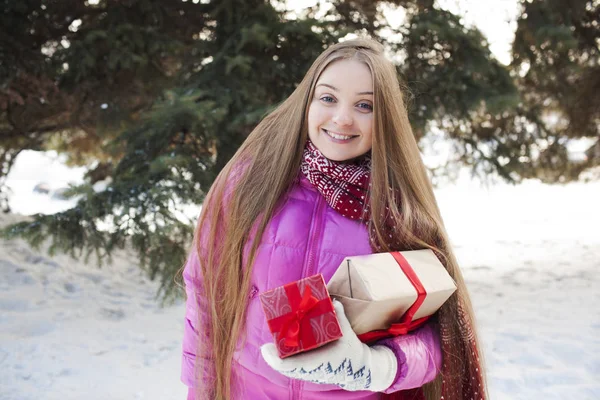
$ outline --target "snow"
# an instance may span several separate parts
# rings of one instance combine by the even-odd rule
[[[50,257],[32,250],[21,241],[2,242],[0,297],[0,362],[3,371],[0,375],[0,398],[5,400],[52,399],[166,399],[185,398],[185,390],[178,382],[183,311],[182,304],[162,309],[155,300],[155,286],[145,279],[131,254],[122,253],[115,257],[115,264],[98,269],[65,256]]]
[[[600,290],[600,246],[598,201],[600,197],[600,182],[548,186],[532,180],[516,186],[497,183],[487,188],[463,177],[458,183],[437,189],[436,195],[472,297],[484,349],[491,395],[496,400],[543,399],[600,399]],[[0,242],[0,400],[99,399],[183,399],[187,390],[179,381],[184,309],[182,302],[162,308],[155,302],[156,283],[147,280],[137,266],[135,254],[125,251],[116,253],[113,264],[99,269],[93,264],[59,255],[53,257],[32,249],[21,240]],[[69,207],[71,203],[32,193],[33,186],[42,181],[57,189],[81,179],[83,171],[63,168],[59,159],[49,162],[47,155],[29,152],[19,158],[8,180],[13,190],[12,207],[18,213],[53,212]],[[18,214],[0,215],[0,226],[26,218]]]
[[[600,182],[551,186],[531,181],[519,186],[497,185],[485,190],[466,184],[440,189],[436,194],[471,295],[480,329],[489,375],[490,392],[494,399],[600,399],[600,312],[597,306],[600,302],[600,277],[597,272],[600,268],[600,214],[597,210],[600,197]]]

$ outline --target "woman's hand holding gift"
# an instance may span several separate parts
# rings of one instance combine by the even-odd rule
[[[271,343],[261,346],[261,352],[264,359],[273,369],[290,378],[322,384],[333,384],[349,391],[367,390],[377,392],[387,389],[393,382],[396,376],[398,365],[396,357],[392,350],[384,346],[369,346],[361,342],[353,331],[344,311],[343,306],[338,300],[333,300],[335,311],[342,329],[343,337],[320,348],[283,359],[279,357],[276,346]]]

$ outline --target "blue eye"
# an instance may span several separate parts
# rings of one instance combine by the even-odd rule
[[[319,99],[327,103],[330,103],[334,101],[333,97],[329,96],[324,96]]]
[[[367,103],[359,103],[359,108],[360,108],[371,111],[373,110],[373,106],[371,104]]]

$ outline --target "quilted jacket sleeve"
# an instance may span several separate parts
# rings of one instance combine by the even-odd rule
[[[392,385],[384,391],[386,394],[408,389],[417,388],[433,380],[441,369],[442,363],[442,355],[440,338],[437,327],[434,322],[430,322],[422,327],[408,334],[380,341],[377,345],[384,345],[392,350],[395,354],[398,361],[398,368],[396,377]]]
[[[186,297],[186,308],[184,324],[184,329],[181,378],[182,382],[191,388],[196,386],[195,370],[194,368],[196,360],[198,344],[201,337],[207,338],[205,334],[206,330],[202,329],[202,321],[206,320],[207,316],[205,312],[205,297],[203,294],[203,289],[197,253],[194,249],[190,254],[184,268],[183,277],[185,285]],[[209,360],[205,360],[204,365],[212,365]],[[211,379],[210,371],[205,372],[209,374],[206,379]]]

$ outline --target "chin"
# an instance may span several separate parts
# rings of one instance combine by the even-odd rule
[[[338,162],[343,162],[355,159],[356,158],[360,156],[357,154],[345,152],[339,152],[331,149],[327,149],[323,150],[320,149],[324,156],[330,160]]]

